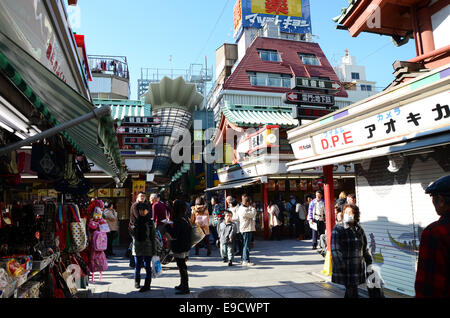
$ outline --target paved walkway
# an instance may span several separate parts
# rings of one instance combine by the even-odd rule
[[[206,250],[200,249],[200,256],[195,256],[192,249],[188,263],[189,279],[191,294],[187,295],[175,295],[174,286],[179,285],[179,273],[175,263],[171,263],[163,267],[163,275],[153,280],[150,292],[140,293],[134,288],[133,269],[129,267],[128,259],[124,258],[124,250],[117,250],[116,254],[121,256],[109,259],[109,270],[103,274],[103,281],[98,283],[98,273],[95,283],[90,282],[88,288],[92,291],[90,297],[99,298],[198,298],[201,293],[213,289],[237,289],[245,291],[255,298],[343,298],[344,290],[337,285],[326,282],[327,278],[319,274],[323,268],[324,258],[315,251],[311,250],[311,241],[299,241],[291,240],[273,241],[255,240],[254,247],[251,252],[251,260],[256,265],[251,267],[243,267],[238,256],[234,266],[230,267],[220,259],[218,248],[213,248],[211,257],[206,256]],[[146,271],[142,268],[142,277]]]

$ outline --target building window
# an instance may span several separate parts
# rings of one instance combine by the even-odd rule
[[[275,62],[280,62],[280,58],[278,52],[274,50],[258,50],[261,60]]]
[[[360,74],[358,73],[352,72],[351,75],[352,79],[355,80],[359,80],[360,78]]]
[[[318,59],[314,54],[302,53],[298,53],[299,56],[302,61],[303,64],[308,65],[312,65],[319,66],[321,65]]]
[[[361,90],[364,91],[372,91],[372,86],[370,85],[361,85]]]
[[[276,87],[291,88],[291,75],[287,74],[266,73],[256,72],[247,72],[250,82],[252,86],[261,86]]]

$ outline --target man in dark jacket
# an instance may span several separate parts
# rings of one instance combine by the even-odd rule
[[[181,281],[180,285],[175,287],[177,290],[176,294],[188,294],[190,293],[188,281],[188,272],[186,263],[191,247],[191,228],[189,222],[185,219],[186,207],[187,209],[185,202],[181,200],[175,200],[173,207],[174,213],[173,220],[173,224],[167,227],[167,231],[165,235],[171,242],[171,248],[179,270]]]
[[[426,188],[425,193],[430,195],[437,214],[440,216],[439,220],[427,226],[422,233],[420,240],[419,257],[415,285],[416,298],[429,297],[435,298],[438,297],[450,298],[450,199],[450,175],[438,179],[428,187]]]

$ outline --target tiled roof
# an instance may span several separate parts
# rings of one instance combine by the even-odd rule
[[[235,70],[223,85],[223,89],[260,91],[282,93],[292,90],[288,88],[266,87],[252,86],[249,79],[247,72],[251,71],[258,72],[284,74],[300,77],[326,77],[334,81],[339,81],[339,80],[333,68],[317,43],[296,41],[270,38],[258,37],[247,50],[246,54],[239,63]],[[279,52],[282,62],[271,62],[261,60],[257,49],[277,50]],[[302,63],[298,53],[306,53],[313,54],[321,61],[321,66],[305,65]],[[348,97],[347,93],[344,90],[335,95],[339,97]]]
[[[298,120],[292,117],[292,108],[288,106],[275,107],[271,106],[257,106],[235,105],[231,105],[226,102],[223,108],[223,114],[228,121],[238,126],[251,126],[251,127],[263,125],[278,125],[283,128],[292,128],[298,126]]]

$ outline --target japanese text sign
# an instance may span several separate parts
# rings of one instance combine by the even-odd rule
[[[234,35],[235,39],[239,38],[242,31],[242,27],[251,28],[262,28],[266,22],[271,21],[280,26],[282,32],[302,34],[311,33],[310,4],[309,0],[238,0],[234,8]]]
[[[326,131],[301,140],[292,144],[293,150],[297,159],[303,159],[322,154],[341,154],[346,152],[379,146],[402,140],[406,141],[414,138],[418,135],[424,135],[431,134],[439,129],[448,129],[450,126],[450,109],[449,104],[450,96],[450,92],[443,92],[407,104],[384,111],[372,116],[359,120],[355,122],[336,127],[333,127]]]

